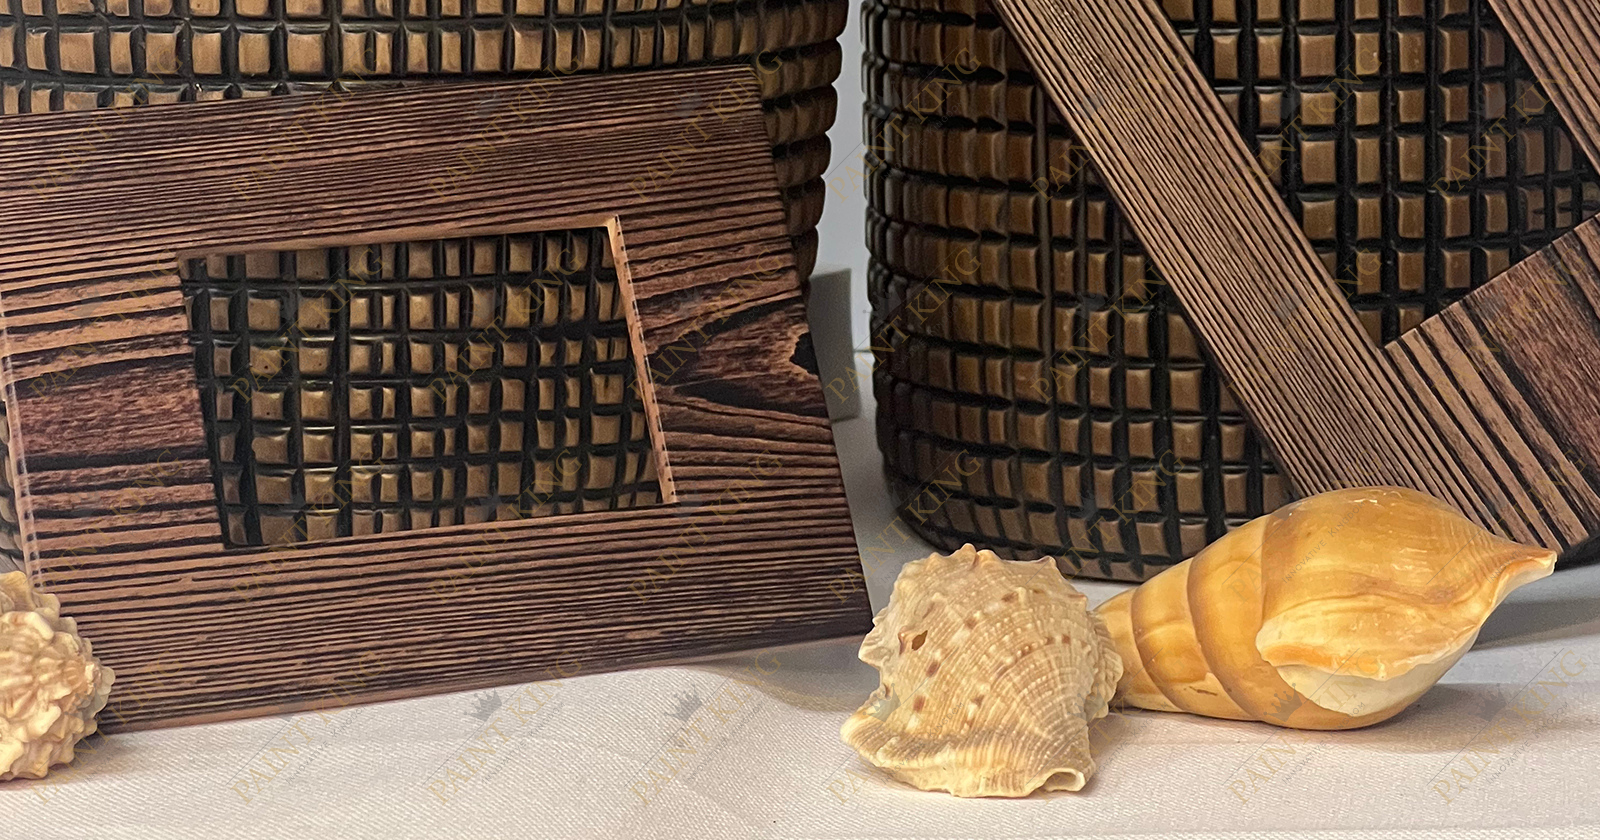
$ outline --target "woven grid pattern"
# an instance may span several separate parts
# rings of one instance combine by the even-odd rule
[[[1221,13],[1230,3],[1203,4],[1174,0],[1165,6],[1243,129],[1254,126],[1261,159],[1302,222],[1302,228],[1345,288],[1370,335],[1377,341],[1390,341],[1600,210],[1600,184],[1573,144],[1537,77],[1523,63],[1485,2],[1398,0],[1386,15],[1376,1],[1301,0],[1294,18],[1275,3],[1239,4],[1236,15]]]
[[[880,448],[913,527],[946,548],[972,540],[1022,558],[1054,553],[1087,576],[1143,580],[1289,498],[1291,491],[1197,343],[1176,300],[1127,228],[1080,146],[1061,123],[991,9],[977,0],[925,3],[869,0],[865,13],[868,142],[882,162],[869,174],[869,233]],[[1166,8],[1376,342],[1393,339],[1600,209],[1600,186],[1485,3],[1451,0],[1251,2],[1168,0]]]
[[[825,18],[804,4],[659,0],[233,0],[116,0],[103,5],[92,0],[5,0],[0,9],[9,18],[0,38],[0,65],[13,71],[7,78],[32,82],[29,104],[40,104],[39,92],[105,95],[84,82],[126,78],[129,91],[160,101],[274,90],[279,85],[322,80],[598,71],[723,60],[826,39]]]
[[[182,272],[203,406],[228,544],[267,545],[430,527],[655,504],[659,490],[622,300],[606,231],[595,229],[290,252],[267,252],[191,260]]]

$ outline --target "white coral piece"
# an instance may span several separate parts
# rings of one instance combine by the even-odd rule
[[[97,730],[95,716],[106,705],[114,675],[111,669],[102,666],[93,656],[89,642],[78,636],[74,620],[60,617],[58,598],[34,591],[23,572],[0,574],[0,782],[16,778],[43,778],[52,766],[73,761],[75,744]]]

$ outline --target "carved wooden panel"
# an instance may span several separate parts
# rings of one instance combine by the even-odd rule
[[[1556,107],[1574,129],[1574,139],[1590,162],[1600,162],[1600,0],[1489,0],[1513,39],[1544,80]]]
[[[242,716],[510,682],[557,663],[593,670],[864,632],[869,618],[864,591],[839,585],[860,570],[820,388],[811,365],[801,295],[754,78],[743,68],[491,86],[466,86],[29,117],[0,122],[0,221],[10,233],[0,247],[3,380],[24,566],[55,594],[120,677],[109,713],[114,728]],[[667,165],[663,137],[682,139]],[[40,184],[40,171],[70,173]]]

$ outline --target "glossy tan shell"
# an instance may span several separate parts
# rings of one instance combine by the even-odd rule
[[[58,598],[34,592],[22,571],[0,575],[0,782],[16,778],[43,778],[53,765],[71,762],[77,742],[96,731],[95,715],[105,706],[114,675],[93,657],[89,643],[78,636],[73,619],[60,617]]]
[[[1233,531],[1192,558],[1098,608],[1126,665],[1118,691],[1119,702],[1142,708],[1266,722],[1302,729],[1347,729],[1373,724],[1395,715],[1428,690],[1470,648],[1485,620],[1512,589],[1551,573],[1556,553],[1517,544],[1489,533],[1434,498],[1405,488],[1342,489],[1296,502]]]
[[[1105,715],[1122,667],[1103,624],[1088,612],[1086,598],[1067,583],[1051,560],[1012,562],[968,545],[949,556],[935,554],[906,565],[897,579],[890,602],[878,615],[860,650],[860,659],[878,668],[881,685],[843,726],[842,737],[870,763],[921,789],[947,791],[958,796],[1024,796],[1036,790],[1080,790],[1095,769],[1089,750],[1088,723]]]

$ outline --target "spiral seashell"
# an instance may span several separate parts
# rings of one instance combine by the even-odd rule
[[[842,727],[842,736],[866,761],[923,790],[944,790],[958,796],[1024,796],[1036,790],[1080,790],[1094,771],[1089,744],[1088,723],[1105,715],[1122,667],[1102,623],[1088,612],[1086,597],[1067,583],[1051,559],[1014,563],[968,544],[950,556],[934,554],[903,567],[888,605],[879,613],[859,652],[861,660],[878,668],[881,685]]]
[[[1117,690],[1118,702],[1136,707],[1321,730],[1358,728],[1389,719],[1422,695],[1470,648],[1485,620],[1513,589],[1552,573],[1556,552],[1516,544],[1486,531],[1433,497],[1401,487],[1340,489],[1296,502],[1234,530],[1192,558],[1098,607],[1126,667]]]

